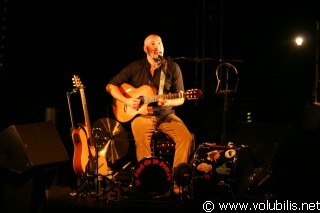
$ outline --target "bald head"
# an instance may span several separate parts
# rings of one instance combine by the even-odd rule
[[[163,56],[164,52],[164,48],[161,37],[155,34],[151,34],[145,38],[144,43],[144,48],[143,46],[144,51],[146,54],[149,62],[152,63],[157,62],[155,63],[159,63],[162,61],[159,61],[159,56]]]
[[[144,42],[144,46],[145,46],[151,43],[151,42],[160,41],[162,44],[162,40],[161,37],[155,34],[151,34],[145,38]]]

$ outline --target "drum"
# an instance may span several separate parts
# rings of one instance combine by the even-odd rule
[[[134,168],[132,180],[132,187],[134,192],[141,197],[146,198],[155,198],[164,197],[169,195],[172,184],[172,169],[169,163],[161,157],[155,157],[151,156],[146,158],[145,158],[139,162]]]
[[[222,185],[230,186],[234,192],[243,192],[247,190],[253,175],[254,167],[253,154],[248,146],[242,145],[239,147],[217,145],[213,143],[204,143],[199,145],[199,146],[195,152],[193,162],[192,162],[194,173],[194,182],[195,198],[198,190],[203,195],[214,196],[214,194],[218,189]],[[207,193],[203,192],[204,189]]]

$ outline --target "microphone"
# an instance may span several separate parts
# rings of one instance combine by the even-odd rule
[[[153,60],[159,64],[165,61],[165,58],[161,55],[157,55],[157,58],[153,58],[155,59]]]

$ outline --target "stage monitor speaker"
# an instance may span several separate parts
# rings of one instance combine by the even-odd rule
[[[51,121],[45,121],[47,122],[42,122],[18,125],[12,125],[0,132],[0,166],[18,173],[22,173],[34,167],[46,165],[67,161],[69,158],[64,146],[56,129]]]
[[[251,123],[240,121],[237,124],[236,130],[234,138],[234,142],[236,146],[247,145],[251,150],[254,156],[254,162],[257,167],[270,163],[273,161],[277,151],[279,151],[279,145],[284,142],[287,137],[289,133],[289,125],[262,123],[253,122]]]

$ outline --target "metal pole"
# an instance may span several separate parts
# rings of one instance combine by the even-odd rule
[[[319,21],[316,21],[316,49],[315,66],[315,80],[314,97],[314,104],[316,105],[320,105],[320,103],[318,103],[318,69],[319,53]]]

